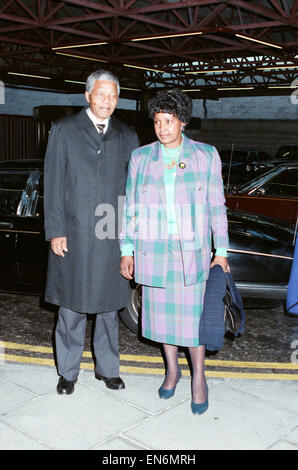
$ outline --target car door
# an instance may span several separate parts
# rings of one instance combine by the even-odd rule
[[[18,268],[17,264],[16,247],[18,228],[21,224],[24,200],[26,200],[26,195],[25,190],[30,173],[30,170],[12,169],[0,169],[0,290],[13,290],[18,288],[19,284]]]
[[[297,219],[298,213],[297,200],[298,202],[298,168],[285,167],[277,174],[273,175],[273,177],[261,186],[258,186],[252,190],[246,195],[241,195],[233,200],[237,199],[236,209],[246,211],[266,216],[275,217],[295,223]]]
[[[16,244],[17,259],[20,283],[22,290],[35,293],[39,293],[43,290],[45,282],[48,251],[48,243],[45,241],[43,217],[43,172],[38,169],[32,173],[31,178],[28,182],[26,189],[27,199],[27,204],[22,223],[22,229],[18,233]]]

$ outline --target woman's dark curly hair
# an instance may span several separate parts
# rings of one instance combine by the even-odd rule
[[[148,110],[150,118],[153,119],[156,113],[166,113],[175,115],[178,119],[182,122],[188,123],[191,117],[192,111],[192,100],[182,90],[175,88],[172,89],[161,91],[156,94],[154,98],[150,99],[148,102]]]

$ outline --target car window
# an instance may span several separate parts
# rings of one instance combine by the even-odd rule
[[[271,160],[271,156],[266,152],[259,152],[259,159],[260,161]]]
[[[288,159],[297,160],[298,158],[298,146],[294,145],[296,146],[284,146],[279,149],[277,153],[275,158],[278,159]]]
[[[220,157],[222,161],[223,162],[228,163],[230,160],[230,153],[232,152],[228,151],[220,151]]]
[[[291,197],[298,198],[298,169],[292,168],[294,169],[287,169],[274,177],[270,181],[263,185],[263,187],[267,196],[278,196]]]
[[[249,152],[249,155],[247,159],[247,163],[255,162],[257,160],[256,153],[254,152]]]
[[[242,163],[246,161],[247,156],[247,152],[245,151],[239,151],[237,150],[232,152],[232,150],[225,150],[220,152],[220,156],[222,161],[226,163],[229,163],[232,158],[232,162],[238,162]]]
[[[234,152],[232,157],[233,161],[241,162],[242,163],[246,161],[247,159],[247,152],[245,151],[238,151]]]
[[[291,149],[284,151],[280,156],[280,158],[287,160],[287,159],[292,160],[297,160],[298,158],[298,149]]]
[[[22,171],[6,170],[0,170],[0,214],[8,216],[13,215],[21,215],[21,202],[25,195],[25,190],[28,178],[31,172],[26,170]]]

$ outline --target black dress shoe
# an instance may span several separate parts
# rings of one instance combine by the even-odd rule
[[[65,377],[60,377],[57,387],[57,393],[60,394],[70,394],[74,392],[74,387],[75,381],[69,381],[64,378]]]
[[[95,371],[95,375],[96,379],[105,381],[106,388],[107,387],[114,390],[123,389],[125,388],[125,385],[123,381],[120,377],[114,378],[109,378],[101,375],[96,372]]]

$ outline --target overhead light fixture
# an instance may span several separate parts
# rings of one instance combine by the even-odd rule
[[[69,80],[65,79],[64,81],[70,83],[80,84],[84,84],[85,86],[85,82],[77,81],[73,80]]]
[[[145,67],[132,65],[128,64],[123,64],[123,66],[128,67],[139,69],[147,71],[159,72],[160,73],[165,73],[165,71],[152,68]]]
[[[296,65],[291,65],[289,66],[274,66],[270,67],[272,66],[264,67],[259,67],[255,70],[270,70],[281,69],[279,70],[284,69],[293,69],[298,68],[298,66]]]
[[[123,90],[134,91],[141,91],[141,89],[130,88],[126,87],[121,87],[119,88]]]
[[[216,73],[229,72],[233,72],[239,70],[237,69],[222,69],[220,70],[212,70],[194,71],[189,71],[184,73],[187,74],[194,74],[211,73]]]
[[[85,85],[87,83],[85,82],[72,80],[68,80],[66,79],[63,81],[70,83],[81,84]],[[132,91],[142,91],[139,89],[131,88],[121,87],[120,88],[120,89]]]
[[[298,86],[298,85],[279,85],[281,86],[275,85],[268,85],[268,88],[280,88],[278,89],[287,88],[297,88]]]
[[[108,42],[100,42],[96,43],[89,43],[65,46],[62,46],[52,47],[52,50],[59,50],[64,49],[81,47],[96,46],[108,44]]]
[[[204,33],[201,31],[199,32],[181,33],[173,34],[158,36],[154,36],[146,37],[131,39],[131,41],[135,41],[133,42],[140,41],[148,40],[161,39],[169,38],[182,37],[189,36],[200,35]]]
[[[66,56],[77,58],[88,60],[100,62],[106,63],[109,61],[105,60],[97,59],[89,57],[77,55],[76,54],[72,54],[59,52],[55,52],[56,54]]]
[[[197,89],[184,89],[181,91],[186,92],[190,92],[201,91],[201,89],[199,88],[195,88]]]
[[[272,47],[279,48],[277,49],[282,49],[282,47],[281,46],[270,43],[260,40],[247,36],[236,33],[235,36],[248,40],[259,43]]]
[[[47,79],[49,79],[47,80],[52,79],[52,77],[42,76],[30,74],[19,73],[11,72],[7,72],[7,74],[21,76],[29,77],[34,78]]]
[[[226,87],[222,88],[217,88],[217,90],[229,91],[230,90],[247,90],[254,89],[254,87]]]

